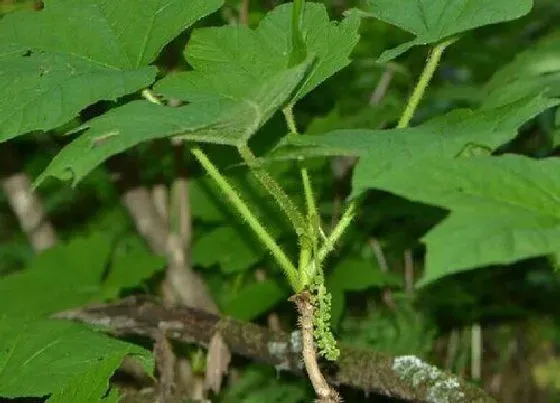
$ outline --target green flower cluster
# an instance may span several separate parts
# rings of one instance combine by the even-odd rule
[[[311,294],[311,302],[314,307],[314,315],[313,319],[314,331],[314,338],[320,354],[329,361],[336,361],[340,355],[340,351],[337,346],[336,341],[330,327],[331,313],[331,294],[327,292],[324,282],[324,277],[320,275],[316,276],[310,288]]]

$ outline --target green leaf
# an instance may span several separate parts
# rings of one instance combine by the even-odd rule
[[[345,292],[359,292],[375,287],[389,287],[402,285],[402,280],[398,277],[390,273],[384,273],[373,260],[367,260],[356,258],[348,258],[337,264],[327,277],[326,282],[328,292],[331,293],[331,323],[336,326],[340,321],[344,312],[345,302]]]
[[[148,256],[148,252],[137,252],[138,256],[126,258],[121,257],[114,261],[106,281],[101,281],[108,265],[113,241],[104,234],[98,233],[85,238],[77,238],[67,244],[61,244],[44,252],[33,259],[27,268],[14,274],[0,278],[0,314],[9,317],[39,317],[80,305],[117,296],[119,288],[137,285],[163,266],[161,259]],[[145,262],[139,263],[139,259],[145,259]],[[137,265],[125,267],[128,263]]]
[[[134,101],[122,107],[114,109],[103,115],[88,122],[85,126],[90,129],[62,149],[36,181],[36,186],[44,181],[46,177],[51,176],[64,180],[72,179],[73,186],[77,184],[84,176],[111,156],[122,152],[142,142],[177,135],[186,140],[235,146],[244,144],[273,113],[283,105],[294,89],[304,77],[310,63],[305,63],[295,68],[271,75],[261,83],[237,93],[228,92],[228,81],[235,82],[235,78],[222,75],[221,82],[205,82],[197,72],[185,73],[176,84],[184,84],[188,83],[201,88],[207,85],[223,85],[221,93],[206,89],[201,89],[193,103],[177,108],[165,107],[145,101]]]
[[[3,318],[0,322],[0,339],[3,343],[0,347],[0,396],[5,398],[50,396],[48,402],[67,403],[87,403],[100,401],[109,388],[109,379],[120,364],[125,356],[131,355],[137,358],[149,374],[153,373],[153,365],[150,352],[140,347],[111,338],[74,323],[50,320],[43,320],[32,322],[25,322],[19,319],[9,319]]]
[[[451,214],[423,238],[427,248],[426,267],[423,285],[450,274],[482,266],[506,264],[522,259],[551,254],[558,250],[560,238],[560,159],[554,158],[535,160],[521,156],[508,155],[499,157],[484,157],[449,159],[427,159],[414,165],[413,169],[406,165],[371,180],[372,187],[392,192],[415,201],[436,205],[450,210]]]
[[[289,292],[286,288],[281,287],[275,280],[271,279],[264,280],[266,281],[251,284],[245,287],[237,293],[228,298],[227,302],[223,304],[222,309],[225,314],[233,317],[239,320],[249,321],[266,312],[281,301],[287,299]]]
[[[250,364],[247,369],[244,369],[238,381],[233,384],[224,391],[224,401],[231,403],[260,403],[265,401],[269,403],[298,403],[311,400],[309,395],[309,391],[302,382],[295,382],[290,379],[283,379],[286,377],[279,377],[277,373],[271,366],[266,367]]]
[[[349,62],[348,56],[358,38],[359,16],[353,12],[339,25],[330,22],[324,6],[308,2],[305,9],[303,31],[308,49],[313,58],[293,68],[288,68],[290,49],[291,5],[280,6],[267,15],[255,31],[245,26],[229,26],[199,29],[194,32],[187,48],[186,57],[195,70],[170,75],[156,85],[155,90],[165,96],[189,101],[188,105],[177,108],[167,108],[144,101],[132,102],[91,121],[86,125],[89,129],[61,151],[37,180],[38,185],[49,175],[65,180],[73,178],[73,185],[108,158],[142,142],[162,137],[177,136],[185,140],[236,146],[243,145],[279,108],[302,97]]]
[[[257,263],[267,255],[267,251],[257,242],[253,239],[245,237],[234,228],[230,227],[221,227],[215,229],[199,238],[193,243],[192,254],[192,258],[193,264],[205,267],[209,267],[213,265],[219,265],[222,272],[230,274],[248,269]],[[221,245],[228,245],[223,249]],[[216,252],[219,247],[219,253]]]
[[[307,127],[305,133],[307,135],[318,135],[335,130],[348,129],[377,129],[382,126],[384,122],[398,119],[401,106],[393,103],[382,103],[374,108],[367,106],[357,110],[353,114],[347,115],[342,114],[339,106],[337,106],[324,116],[314,118]]]
[[[107,264],[111,249],[111,240],[101,234],[97,234],[88,238],[78,238],[65,245],[59,245],[44,252],[33,259],[27,268],[19,272],[0,279],[0,313],[10,317],[29,316],[41,316],[88,302],[98,292],[102,274]]]
[[[331,296],[331,326],[335,327],[338,326],[342,318],[345,308],[346,303],[345,296],[344,292],[341,290],[336,288],[330,289],[332,288],[326,287]]]
[[[375,287],[402,286],[402,281],[396,276],[389,273],[384,273],[373,260],[367,260],[356,258],[350,258],[344,260],[335,266],[333,270],[329,275],[327,279],[328,289],[337,289],[347,291],[363,291],[369,288]]]
[[[557,109],[556,113],[556,117],[555,121],[556,129],[552,137],[553,137],[553,141],[554,147],[558,147],[556,146],[560,145],[560,109]]]
[[[168,42],[202,17],[214,11],[221,6],[222,0],[148,0],[140,2],[133,0],[50,0],[42,12],[19,12],[5,16],[0,22],[0,86],[3,90],[0,106],[0,142],[34,130],[47,130],[66,123],[82,109],[98,100],[113,100],[148,85],[155,79],[156,68],[149,65]]]
[[[375,148],[368,149],[368,154],[361,158],[354,171],[353,180],[353,195],[360,194],[376,176],[390,175],[392,169],[398,169],[402,166],[407,166],[411,169],[415,169],[417,161],[432,157],[449,158],[459,157],[468,158],[474,155],[487,154],[517,136],[518,129],[523,123],[551,107],[558,104],[559,100],[550,100],[540,95],[536,97],[528,97],[494,109],[473,111],[465,110],[453,111],[441,117],[436,118],[419,127],[393,133],[387,133],[382,141],[378,142]]]
[[[283,70],[289,66],[292,49],[292,4],[286,4],[277,7],[266,15],[254,31],[244,26],[230,26],[214,28],[206,28],[195,31],[189,43],[185,55],[190,64],[205,77],[207,86],[215,83],[216,91],[225,86],[231,91],[243,91],[266,79],[270,72]],[[360,15],[354,10],[350,10],[347,16],[341,23],[331,22],[324,5],[318,3],[306,2],[302,20],[301,31],[308,54],[314,57],[314,62],[304,81],[291,97],[293,103],[301,98],[327,78],[346,66],[350,61],[349,56],[359,38]],[[191,100],[193,90],[191,83],[173,90],[173,85],[166,85],[165,81],[156,89],[182,99]]]
[[[166,265],[166,258],[154,255],[142,245],[134,245],[134,247],[120,253],[115,253],[112,259],[109,273],[102,285],[101,290],[103,299],[110,299],[117,298],[122,289],[137,287],[140,284],[145,280],[153,276],[156,271],[160,271],[164,269]]]
[[[529,49],[518,54],[514,60],[497,71],[483,89],[485,95],[483,105],[486,109],[505,104],[533,94],[546,91],[546,95],[550,97],[560,97],[560,45],[560,30],[557,30],[541,39]]]
[[[433,119],[415,128],[380,130],[336,130],[323,135],[307,136],[287,136],[274,151],[267,155],[267,159],[272,159],[344,155],[361,157],[354,171],[353,182],[353,194],[356,195],[364,191],[377,175],[383,175],[404,164],[413,165],[416,160],[432,157],[449,157],[467,156],[486,150],[493,150],[516,136],[518,127],[525,122],[547,109],[558,104],[559,100],[551,100],[542,95],[524,98],[496,108],[479,110],[459,109]]]
[[[514,20],[530,12],[533,4],[533,0],[494,0],[490,2],[486,0],[402,0],[398,1],[388,0],[368,0],[366,11],[373,16],[383,21],[396,26],[416,36],[412,41],[404,43],[393,49],[383,52],[379,59],[380,63],[390,61],[416,45],[423,45],[436,43],[455,35],[481,26]]]

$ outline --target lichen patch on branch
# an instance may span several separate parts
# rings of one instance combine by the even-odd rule
[[[392,368],[401,378],[409,381],[416,387],[422,384],[426,385],[427,393],[426,400],[430,403],[452,403],[465,401],[465,395],[461,388],[461,384],[456,377],[447,374],[436,367],[425,362],[413,355],[407,355],[403,356],[399,356],[394,359]]]

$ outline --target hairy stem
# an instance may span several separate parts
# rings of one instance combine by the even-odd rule
[[[300,169],[304,191],[306,205],[307,221],[307,230],[306,235],[308,239],[305,240],[300,238],[300,258],[298,268],[303,279],[304,286],[308,284],[319,269],[319,262],[316,255],[318,248],[317,244],[321,234],[319,213],[316,206],[311,179],[308,170],[303,165]],[[292,135],[298,135],[298,133],[293,112],[293,106],[287,106],[283,111],[286,123]],[[314,264],[310,267],[313,262]]]
[[[444,51],[447,47],[457,40],[453,38],[437,44],[431,52],[424,69],[411,96],[408,101],[404,111],[398,122],[397,128],[407,128],[433,76]],[[349,204],[341,219],[335,227],[319,252],[319,260],[321,261],[325,259],[330,251],[333,249],[336,242],[344,232],[354,217],[356,210],[356,201],[352,200]]]
[[[304,286],[308,286],[317,273],[322,273],[319,260],[317,256],[318,246],[318,241],[321,235],[320,220],[314,199],[310,177],[306,168],[302,166],[301,172],[306,202],[307,211],[308,229],[304,236],[308,238],[305,243],[301,238],[300,243],[301,254],[299,270]]]
[[[456,38],[452,38],[436,45],[431,51],[423,71],[410,98],[403,113],[398,122],[397,128],[404,128],[408,127],[409,123],[413,116],[430,82],[433,76],[445,49],[456,40]]]
[[[253,214],[246,204],[213,164],[206,155],[200,148],[196,147],[190,150],[194,156],[199,162],[237,210],[262,243],[267,247],[277,262],[284,271],[293,289],[297,291],[301,289],[299,278],[296,268],[273,238]]]
[[[286,123],[291,134],[298,134],[298,132],[293,111],[293,106],[288,106],[282,110]]]
[[[247,146],[242,146],[238,148],[240,154],[250,168],[252,173],[269,193],[273,196],[279,207],[284,211],[299,238],[306,230],[306,221],[303,215],[278,182],[263,168],[258,165],[256,157]]]
[[[343,214],[341,218],[335,227],[331,232],[322,246],[319,250],[318,255],[318,259],[320,263],[325,260],[328,255],[334,248],[336,243],[344,233],[353,219],[356,213],[356,201],[351,201]]]

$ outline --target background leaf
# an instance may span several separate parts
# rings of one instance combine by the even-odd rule
[[[331,318],[331,322],[336,326],[339,322],[345,308],[345,293],[364,291],[370,288],[377,287],[382,288],[395,286],[396,287],[400,286],[402,282],[400,278],[394,274],[382,272],[378,264],[371,259],[367,260],[350,257],[339,262],[329,274],[326,279],[327,288],[332,296],[331,307],[332,305]]]
[[[129,247],[119,253],[115,251],[112,257],[108,274],[101,286],[102,290],[102,298],[109,299],[117,298],[122,289],[138,287],[143,281],[153,276],[155,272],[163,270],[166,265],[166,258],[154,255],[143,245],[138,242]]]
[[[192,257],[193,264],[207,267],[218,264],[224,273],[233,273],[248,269],[264,257],[268,252],[252,238],[248,239],[240,234],[232,227],[219,227],[197,239],[193,244]],[[222,245],[226,246],[217,253],[216,249],[217,245]]]
[[[495,73],[489,82],[485,85],[483,90],[486,94],[483,104],[484,108],[491,108],[523,98],[533,94],[546,91],[548,97],[560,97],[560,48],[558,44],[560,40],[560,30],[557,30],[539,40],[535,45],[523,52],[519,53],[513,61],[507,64]]]
[[[222,309],[225,314],[240,320],[249,321],[266,312],[279,302],[288,298],[290,292],[285,288],[281,287],[274,279],[266,279],[264,281],[248,285],[232,296],[223,304]]]
[[[20,272],[0,278],[0,314],[12,318],[38,317],[80,305],[117,296],[119,290],[124,287],[136,286],[165,266],[163,259],[151,256],[144,250],[133,251],[131,255],[121,256],[114,261],[106,281],[101,280],[108,265],[113,242],[106,234],[97,233],[85,238],[77,238],[65,245],[56,246],[35,257],[28,267]],[[141,264],[138,259],[145,259]]]
[[[451,36],[483,26],[511,20],[521,17],[530,11],[533,4],[532,0],[494,0],[490,2],[483,0],[401,0],[397,2],[390,0],[368,0],[366,11],[377,18],[388,23],[396,26],[415,35],[415,39],[390,50],[383,52],[379,59],[380,63],[390,61],[414,46],[436,43]]]
[[[0,320],[0,339],[2,343],[0,350],[0,397],[11,398],[24,396],[37,397],[51,395],[49,402],[72,403],[82,403],[99,401],[109,389],[109,379],[126,355],[133,355],[142,363],[144,368],[150,375],[153,371],[153,364],[150,352],[134,345],[117,340],[91,330],[81,325],[51,320],[43,320],[27,323],[19,319],[5,319]]]
[[[382,272],[377,263],[374,263],[373,260],[367,260],[356,258],[349,258],[337,264],[328,276],[327,281],[331,288],[335,288],[347,291],[363,291],[372,287],[383,287],[398,286],[402,285],[402,280],[394,274]]]

